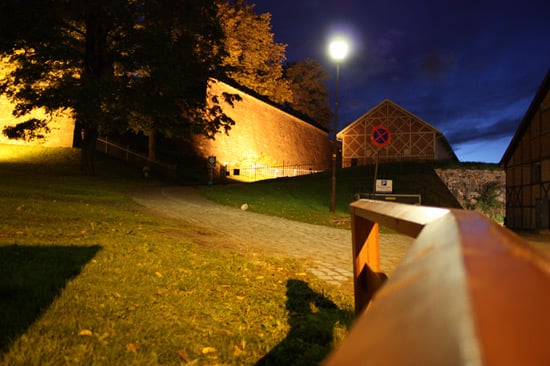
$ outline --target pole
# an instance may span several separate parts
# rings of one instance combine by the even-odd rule
[[[376,193],[376,184],[378,172],[379,158],[379,153],[380,149],[377,149],[376,153],[375,168],[373,182],[373,187],[372,192],[374,196]]]
[[[337,147],[337,143],[336,134],[338,126],[339,88],[339,77],[340,69],[338,61],[336,64],[336,78],[335,101],[335,111],[333,131],[334,135],[333,139],[332,168],[331,186],[330,203],[330,212],[333,213],[335,212],[336,182],[336,169]]]

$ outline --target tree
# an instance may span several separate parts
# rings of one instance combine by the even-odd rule
[[[328,89],[323,82],[331,77],[318,62],[310,59],[306,59],[302,61],[287,64],[285,68],[285,78],[289,81],[291,90],[293,95],[293,100],[290,104],[292,109],[312,119],[325,128],[329,128],[332,118],[332,114],[329,106]]]
[[[283,104],[292,101],[292,94],[289,84],[283,77],[283,64],[286,60],[285,51],[286,45],[274,42],[274,36],[271,30],[271,16],[268,12],[260,15],[255,13],[253,4],[248,4],[246,0],[229,1],[225,0],[218,0],[218,17],[225,36],[223,50],[226,54],[222,59],[222,65],[228,69],[228,76],[240,85],[250,89],[276,103]]]
[[[498,222],[503,222],[505,213],[504,203],[499,199],[502,195],[503,188],[501,183],[497,181],[492,181],[484,184],[479,188],[479,192],[474,199],[467,203],[466,208],[477,211]]]
[[[35,107],[44,107],[48,112],[60,108],[72,108],[78,131],[82,130],[82,167],[89,175],[94,173],[93,159],[97,134],[131,129],[138,131],[169,134],[196,133],[212,136],[220,129],[228,129],[234,122],[214,105],[206,112],[206,85],[209,77],[223,71],[219,66],[224,52],[211,53],[211,49],[221,49],[222,32],[217,21],[214,1],[196,0],[106,0],[90,2],[83,0],[5,0],[0,6],[0,53],[8,55],[15,68],[0,84],[0,91],[16,102],[15,114],[22,117]],[[228,101],[236,96],[226,95]]]

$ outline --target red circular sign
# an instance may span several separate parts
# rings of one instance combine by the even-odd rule
[[[376,145],[380,147],[382,147],[388,145],[391,139],[390,130],[385,127],[381,125],[374,127],[371,134],[371,141]]]

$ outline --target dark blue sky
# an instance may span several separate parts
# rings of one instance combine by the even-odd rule
[[[534,0],[513,1],[477,0],[450,1],[438,0],[255,0],[257,13],[272,13],[271,23],[276,42],[287,44],[286,56],[289,62],[310,58],[320,62],[330,73],[335,74],[335,65],[327,55],[327,46],[332,33],[346,33],[352,42],[353,53],[341,64],[340,84],[339,129],[343,128],[384,99],[390,99],[442,131],[449,141],[461,161],[499,162],[502,155],[550,66],[550,1]],[[328,83],[333,99],[335,78]]]

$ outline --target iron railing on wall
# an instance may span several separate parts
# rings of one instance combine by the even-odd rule
[[[474,211],[441,209],[369,200],[360,200],[351,204],[353,260],[356,310],[358,317],[347,338],[325,362],[327,365],[544,365],[550,360],[550,347],[548,342],[550,331],[550,260],[512,232]],[[417,239],[388,280],[381,272],[379,259],[379,224]]]
[[[315,163],[288,164],[274,165],[268,165],[256,163],[246,164],[227,164],[221,168],[226,172],[226,176],[233,179],[242,180],[253,181],[277,178],[286,177],[292,177],[316,173],[327,170],[328,166],[323,164]]]
[[[144,174],[148,174],[148,172],[154,172],[161,173],[167,177],[175,177],[177,168],[176,165],[171,165],[155,160],[150,159],[147,155],[133,151],[127,146],[123,146],[110,141],[106,138],[96,138],[96,150],[108,155],[127,162],[128,163],[143,169]]]

